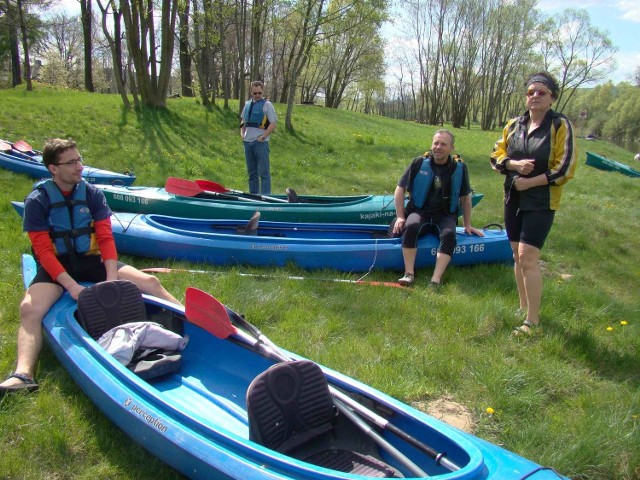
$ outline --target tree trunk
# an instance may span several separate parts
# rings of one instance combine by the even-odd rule
[[[238,69],[239,73],[238,84],[239,90],[238,94],[239,102],[239,106],[238,115],[241,115],[247,95],[247,90],[245,68],[245,58],[246,52],[245,37],[244,33],[247,27],[247,5],[246,0],[236,0],[236,30],[238,50]]]
[[[16,0],[19,22],[19,26],[21,33],[24,58],[24,72],[27,85],[27,91],[32,91],[33,89],[31,74],[31,70],[29,50],[28,32],[26,24],[25,13],[22,0]]]
[[[179,37],[179,54],[180,64],[181,86],[181,94],[185,97],[194,97],[192,85],[193,80],[191,70],[192,60],[189,42],[189,24],[190,2],[191,1],[179,2],[180,14]]]
[[[8,33],[10,48],[12,86],[14,87],[22,83],[22,72],[20,56],[19,39],[19,24],[16,6],[12,5],[11,0],[5,0],[6,23],[8,26]]]
[[[96,1],[102,13],[102,29],[111,51],[113,63],[113,74],[116,88],[122,99],[125,108],[130,108],[131,104],[127,96],[125,76],[125,68],[123,64],[122,49],[122,43],[121,20],[122,15],[121,11],[117,10],[115,4],[115,0],[109,0],[106,7],[101,4],[100,0]],[[109,12],[108,11],[109,6],[112,10],[112,20],[113,36],[107,24]]]
[[[81,19],[83,31],[84,45],[84,77],[85,89],[89,92],[94,92],[95,90],[93,82],[92,67],[92,24],[93,20],[92,15],[92,0],[80,0],[81,14]]]
[[[262,64],[261,59],[264,29],[265,8],[265,4],[264,0],[254,0],[251,15],[251,41],[250,46],[251,52],[251,61],[249,77],[251,81],[256,80],[264,80],[264,72],[262,68]]]
[[[296,88],[298,79],[308,59],[311,49],[317,40],[317,36],[323,17],[322,13],[325,0],[305,0],[303,19],[303,23],[300,27],[299,35],[300,43],[299,47],[293,46],[288,74],[287,108],[285,120],[285,126],[287,130],[293,132],[292,115]]]

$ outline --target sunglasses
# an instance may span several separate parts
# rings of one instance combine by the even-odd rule
[[[263,92],[261,91],[257,91],[259,92],[252,92],[252,95],[262,95]]]
[[[551,94],[551,92],[547,90],[543,89],[530,89],[528,90],[527,90],[526,94],[528,97],[532,97],[537,94],[537,96],[542,97],[544,97]]]
[[[57,163],[56,166],[67,165],[74,166],[78,164],[78,163],[83,164],[84,159],[82,158],[84,157],[78,157],[80,158],[73,159],[66,162]]]

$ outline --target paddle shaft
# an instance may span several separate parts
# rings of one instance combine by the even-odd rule
[[[288,280],[300,280],[321,281],[343,283],[348,283],[360,285],[385,286],[405,289],[404,286],[396,282],[367,281],[361,280],[337,279],[294,276],[284,276],[260,274],[236,273],[238,275],[244,277],[285,279]],[[147,267],[140,270],[147,273],[172,273],[176,272],[185,273],[208,274],[225,274],[225,272],[205,270],[185,269],[180,269],[161,267]]]
[[[354,410],[381,428],[386,429],[393,433],[397,436],[426,454],[430,457],[435,460],[436,464],[443,466],[453,472],[461,469],[456,464],[445,458],[446,453],[440,453],[431,447],[426,445],[397,427],[384,418],[367,408],[329,384],[329,389],[332,395],[338,400]],[[247,321],[235,312],[226,309],[231,312],[232,323],[241,324],[241,328],[250,331],[255,338],[266,346],[284,361],[291,361],[290,357],[286,356],[282,350],[269,339],[256,327]]]
[[[256,194],[247,193],[242,191],[231,189],[226,189],[226,192],[241,196],[245,196],[262,200],[266,200],[277,203],[288,203],[288,201],[280,198],[262,195]]]
[[[215,182],[207,180],[196,180],[195,183],[205,190],[210,190],[215,192],[226,193],[231,193],[235,195],[243,195],[252,198],[258,199],[263,201],[266,200],[274,202],[287,203],[289,202],[284,199],[258,194],[248,193],[241,191],[227,188],[225,186]]]
[[[230,195],[225,193],[221,193],[209,190],[203,190],[202,193],[217,196],[221,198],[232,200],[238,200],[255,203],[265,203],[260,200],[249,198],[244,197],[235,195]]]

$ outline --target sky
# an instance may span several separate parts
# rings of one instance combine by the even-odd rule
[[[626,81],[632,82],[634,70],[640,66],[640,1],[636,0],[564,0],[560,2],[556,0],[540,0],[537,7],[545,14],[550,16],[568,8],[585,9],[589,13],[591,25],[607,33],[612,42],[618,49],[615,56],[617,60],[617,69],[608,78],[615,83]]]
[[[569,8],[586,9],[590,17],[591,25],[607,33],[612,42],[619,49],[616,55],[617,63],[617,69],[607,78],[616,83],[627,81],[632,82],[634,70],[640,66],[640,0],[539,0],[538,7],[543,13],[550,16],[563,10]],[[79,13],[79,0],[60,0],[59,7],[73,13]]]

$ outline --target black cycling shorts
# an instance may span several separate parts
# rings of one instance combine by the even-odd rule
[[[505,228],[510,242],[521,242],[537,248],[541,250],[551,229],[554,220],[555,210],[527,210],[523,211],[518,209],[517,202],[512,202],[515,204],[507,203],[504,209]]]

